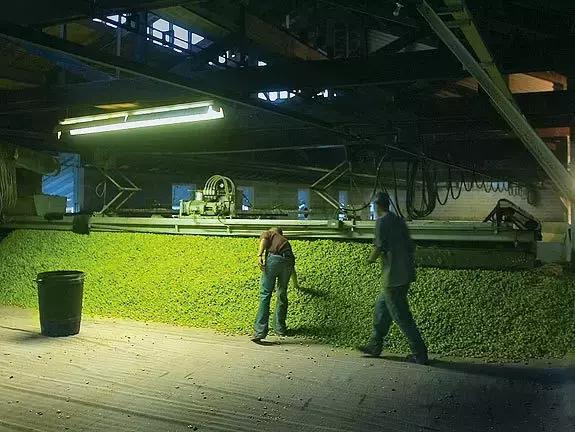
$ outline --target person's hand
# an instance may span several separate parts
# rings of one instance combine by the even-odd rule
[[[265,261],[263,256],[258,256],[258,265],[261,271],[264,271],[265,267]]]
[[[374,259],[370,257],[369,256],[366,260],[366,264],[371,265],[375,263],[376,263],[376,259]]]

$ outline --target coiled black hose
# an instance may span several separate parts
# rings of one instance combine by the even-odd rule
[[[420,219],[426,217],[432,213],[436,206],[437,198],[437,184],[436,179],[427,162],[418,160],[408,164],[406,200],[406,209],[408,216],[412,219]],[[421,187],[420,204],[418,209],[415,205],[416,193],[416,183],[419,172],[420,174]]]

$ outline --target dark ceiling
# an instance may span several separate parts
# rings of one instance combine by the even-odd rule
[[[122,164],[150,169],[155,165],[176,164],[193,167],[208,163],[234,167],[241,173],[279,172],[287,166],[329,168],[348,158],[365,172],[373,170],[373,161],[385,153],[396,161],[420,155],[479,170],[510,180],[532,181],[544,177],[530,156],[501,120],[482,91],[412,7],[412,1],[405,0],[396,17],[397,1],[371,0],[300,1],[296,0],[253,1],[101,0],[21,1],[3,5],[0,31],[0,139],[42,150],[75,150],[89,160],[94,152],[113,154]],[[542,129],[545,139],[561,160],[565,159],[567,138],[575,110],[575,90],[568,90],[569,79],[575,75],[575,4],[571,1],[509,0],[467,1],[467,6],[500,71],[508,76],[518,104],[534,128]],[[225,109],[226,119],[214,124],[112,134],[57,142],[53,129],[61,118],[107,111],[100,106],[129,103],[141,107],[214,98]],[[147,30],[159,18],[202,36],[204,40],[177,53],[171,33],[164,34],[163,47],[153,43]],[[278,101],[263,100],[257,96],[279,91],[295,91],[295,97]],[[430,1],[438,12],[454,1]],[[119,29],[109,17],[120,14],[126,17]]]

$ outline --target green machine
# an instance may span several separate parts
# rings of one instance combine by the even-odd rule
[[[234,183],[230,178],[219,175],[214,175],[206,181],[204,188],[195,192],[195,199],[190,201],[184,200],[180,201],[180,217],[187,216],[202,216],[213,217],[217,216],[232,217],[236,215],[236,188]]]

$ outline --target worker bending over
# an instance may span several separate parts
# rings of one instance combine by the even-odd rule
[[[427,364],[428,360],[427,348],[409,308],[407,297],[410,285],[416,278],[414,255],[415,248],[404,220],[389,211],[390,207],[390,196],[385,193],[379,193],[375,201],[379,218],[376,223],[374,246],[373,250],[368,259],[368,263],[374,263],[380,255],[383,255],[383,289],[376,303],[372,337],[368,345],[360,349],[365,355],[378,356],[382,353],[383,341],[389,331],[394,320],[407,339],[412,352],[406,360],[421,364]]]
[[[273,228],[261,234],[258,259],[262,272],[260,286],[260,303],[255,324],[255,331],[252,341],[259,342],[267,336],[269,328],[269,318],[271,297],[275,286],[277,291],[277,301],[275,315],[275,333],[281,336],[285,335],[287,330],[286,323],[288,304],[287,292],[290,279],[294,271],[295,259],[290,243],[284,235],[281,228]]]

